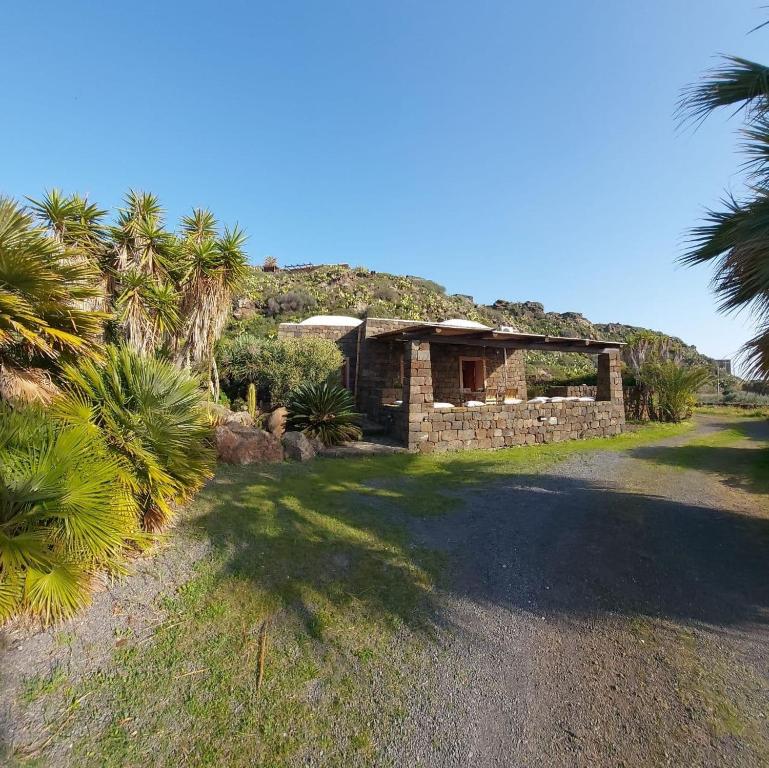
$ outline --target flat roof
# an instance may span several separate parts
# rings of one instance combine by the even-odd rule
[[[611,349],[619,349],[626,345],[622,342],[607,340],[557,336],[496,329],[482,329],[454,326],[431,322],[422,322],[395,329],[372,334],[370,338],[384,340],[423,340],[438,343],[457,343],[482,346],[492,346],[512,348],[551,351],[593,353]]]

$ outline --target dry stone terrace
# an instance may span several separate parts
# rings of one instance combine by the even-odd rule
[[[554,338],[506,329],[495,330],[463,321],[424,323],[397,319],[318,317],[299,323],[280,324],[280,337],[316,336],[336,341],[345,357],[344,383],[355,393],[358,408],[370,418],[388,426],[392,435],[411,451],[428,452],[501,447],[620,434],[625,422],[619,350],[621,343],[588,339]],[[597,387],[579,391],[583,398],[541,402],[527,401],[524,356],[525,349],[583,353],[597,356]],[[584,395],[589,390],[594,400]]]

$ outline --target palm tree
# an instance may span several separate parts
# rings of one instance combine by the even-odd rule
[[[742,352],[750,376],[769,378],[769,67],[739,57],[725,57],[723,65],[707,74],[702,82],[685,90],[680,105],[681,119],[698,123],[722,107],[730,107],[743,116],[744,124],[741,130],[747,159],[745,165],[749,172],[746,195],[740,199],[730,194],[724,199],[722,210],[708,212],[704,223],[692,230],[689,248],[680,260],[687,265],[707,263],[714,265],[713,288],[719,300],[719,310],[726,312],[748,309],[759,319],[759,332],[744,345]]]
[[[122,557],[123,546],[139,537],[134,500],[120,482],[118,461],[110,456],[100,434],[87,425],[69,427],[51,419],[50,415],[33,408],[16,409],[0,403],[0,622],[22,609],[37,614],[47,621],[69,615],[87,600],[90,574],[97,567],[117,568]]]
[[[106,266],[108,250],[107,229],[103,220],[108,213],[79,194],[65,195],[60,190],[54,189],[46,193],[40,201],[28,197],[30,211],[41,226],[45,227],[52,238],[67,249],[73,259],[79,259],[88,263],[91,267],[103,270]],[[84,300],[81,304],[82,308],[104,311],[110,311],[107,281],[103,275],[100,281],[101,295]]]
[[[189,498],[211,474],[214,456],[207,443],[210,433],[198,381],[187,372],[162,359],[141,355],[129,347],[108,345],[103,361],[84,360],[63,367],[65,397],[55,403],[55,412],[66,422],[74,426],[95,425],[104,436],[111,454],[119,461],[125,486],[130,489],[137,502],[142,526],[152,532],[166,524],[172,515],[173,505]]]
[[[176,286],[181,274],[179,247],[176,237],[165,229],[163,211],[155,195],[130,191],[126,197],[124,208],[119,211],[117,223],[108,230],[112,244],[107,270],[109,277],[109,292],[113,295],[117,319],[128,344],[141,355],[153,354],[165,344],[171,344],[178,327],[180,298]]]
[[[214,397],[218,396],[218,376],[213,353],[216,340],[220,337],[230,312],[233,293],[245,275],[247,268],[247,259],[244,251],[245,235],[237,226],[231,230],[227,228],[219,236],[217,221],[209,210],[194,209],[191,215],[182,219],[181,243],[187,270],[181,284],[183,326],[182,333],[183,344],[182,357],[186,363],[206,366],[213,383]]]
[[[89,308],[89,302],[100,296],[98,269],[91,263],[35,225],[32,215],[8,198],[0,198],[0,399],[49,400],[51,389],[44,369],[66,354],[92,352],[97,344],[106,315]]]

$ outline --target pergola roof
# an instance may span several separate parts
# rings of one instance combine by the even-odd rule
[[[409,341],[427,341],[431,343],[445,343],[530,350],[560,352],[577,352],[595,354],[613,349],[620,349],[625,343],[615,341],[554,336],[495,329],[479,329],[424,322],[374,334],[369,338],[384,340]]]

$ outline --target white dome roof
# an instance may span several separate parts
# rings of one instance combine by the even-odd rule
[[[443,326],[463,328],[482,329],[490,329],[490,327],[476,321],[458,318],[452,318],[439,323],[439,325]]]
[[[356,326],[361,324],[362,320],[354,317],[333,315],[316,315],[308,318],[298,323],[301,325],[313,325],[320,326],[324,325],[331,326]]]

